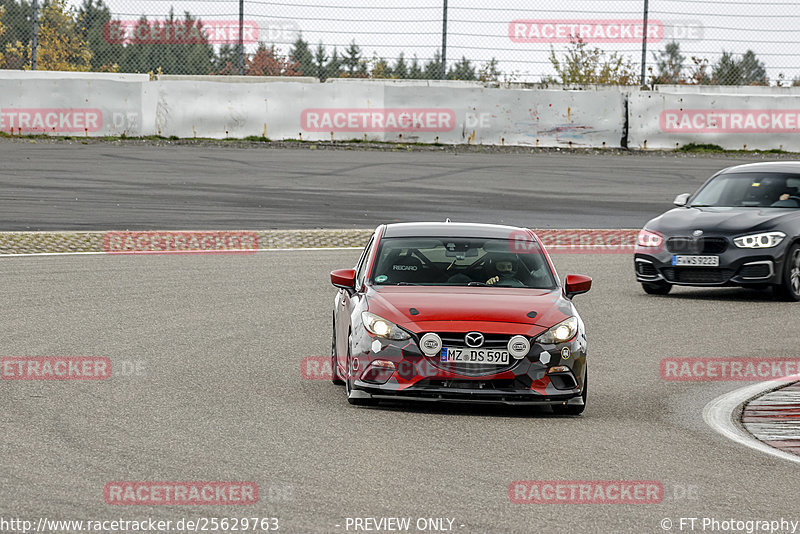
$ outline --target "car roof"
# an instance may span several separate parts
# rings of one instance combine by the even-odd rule
[[[503,225],[472,223],[432,222],[416,222],[414,223],[399,223],[387,224],[383,236],[387,238],[398,237],[437,237],[496,238],[507,239],[516,233],[523,232],[527,234],[529,230],[523,228]]]
[[[800,161],[774,161],[772,162],[762,162],[739,165],[725,169],[720,172],[727,173],[754,172],[779,172],[795,174],[800,174]]]

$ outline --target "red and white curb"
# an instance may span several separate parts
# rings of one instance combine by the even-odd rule
[[[759,428],[760,435],[772,437],[789,437],[790,439],[771,439],[763,441],[750,432],[746,425],[754,423],[741,422],[740,407],[749,401],[756,403],[768,395],[774,399],[783,399],[781,403],[791,403],[795,414],[800,414],[800,387],[796,382],[800,380],[800,375],[796,375],[753,384],[722,395],[707,404],[703,411],[703,417],[706,423],[719,433],[735,442],[753,449],[791,462],[800,463],[800,456],[783,448],[777,448],[768,442],[779,441],[788,444],[794,435],[795,443],[800,437],[800,416],[795,415],[793,423],[773,421],[769,423],[776,425],[780,424],[782,429],[780,433],[761,433]],[[779,393],[787,388],[787,384],[795,388],[788,393]],[[747,414],[747,405],[741,413]],[[758,411],[759,403],[752,406]],[[785,399],[794,399],[793,403]],[[793,413],[787,410],[787,414]]]
[[[763,442],[778,449],[800,456],[800,381],[783,388],[772,391],[748,403],[743,410],[742,421],[746,429],[757,438]]]

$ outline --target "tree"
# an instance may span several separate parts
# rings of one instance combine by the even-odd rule
[[[327,65],[328,57],[325,52],[325,49],[321,41],[320,41],[315,52],[314,57],[314,61],[315,75],[320,81],[324,82],[327,78]]]
[[[500,73],[498,66],[498,62],[496,58],[492,58],[492,59],[484,63],[480,68],[478,72],[478,79],[483,82],[495,82],[499,81]]]
[[[408,72],[408,79],[424,79],[424,74],[419,64],[418,58],[415,54],[411,65]]]
[[[246,67],[246,74],[254,76],[300,76],[299,63],[288,57],[281,56],[277,52],[274,44],[268,47],[262,41],[253,56],[249,58]]]
[[[471,64],[463,55],[462,59],[451,67],[447,75],[447,79],[454,80],[476,80],[475,68]]]
[[[238,74],[238,66],[239,56],[238,45],[225,43],[221,45],[218,52],[213,59],[213,74],[226,75]]]
[[[723,51],[722,55],[712,69],[712,77],[715,84],[724,85],[741,85],[742,74],[741,67],[731,52]]]
[[[326,67],[326,78],[337,78],[341,76],[342,72],[342,61],[338,54],[338,50],[334,46],[334,50],[330,60]]]
[[[66,0],[52,0],[41,12],[37,52],[37,68],[41,70],[70,71],[90,71],[92,67],[91,63],[92,55],[88,41],[83,37],[81,29],[75,20]]]
[[[143,40],[135,41],[125,45],[120,67],[123,72],[149,72],[160,71],[167,74],[177,74],[204,75],[225,69],[225,65],[220,68],[219,59],[215,56],[213,48],[209,43],[201,20],[194,18],[189,12],[185,12],[182,20],[175,17],[171,8],[168,17],[163,21],[148,21],[144,15],[139,20],[133,30],[133,34],[146,36]],[[235,73],[234,65],[238,65],[238,60],[229,69]],[[140,26],[145,26],[146,30],[139,31]]]
[[[631,85],[638,83],[638,77],[633,66],[629,60],[614,52],[608,55],[598,48],[590,49],[581,38],[572,40],[563,59],[559,60],[551,47],[550,61],[554,68],[561,84],[582,84]]]
[[[755,54],[752,50],[747,50],[741,59],[737,60],[733,53],[729,52],[723,51],[722,55],[712,69],[712,78],[714,83],[721,85],[768,85],[764,64],[758,60]]]
[[[423,71],[423,78],[428,79],[442,79],[442,72],[444,67],[442,61],[442,56],[440,50],[435,50],[432,60],[427,63],[426,64]]]
[[[106,26],[111,26],[112,22],[110,8],[101,0],[84,0],[78,11],[78,20],[81,26],[82,37],[88,42],[93,55],[91,62],[92,70],[99,71],[116,70],[123,53],[123,45],[118,43],[110,43],[106,33]]]
[[[708,85],[712,83],[711,76],[707,73],[708,65],[708,60],[705,58],[700,58],[695,56],[691,56],[692,64],[690,67],[689,73],[686,79],[686,83],[694,85]]]
[[[0,6],[4,7],[5,14],[4,16],[5,24],[4,22],[5,31],[4,36],[0,37],[0,52],[4,49],[6,44],[12,44],[13,47],[18,43],[29,43],[32,39],[32,25],[30,21],[32,10],[31,4],[25,0],[0,0]],[[42,6],[40,2],[40,10]]]
[[[370,78],[382,79],[393,78],[393,71],[387,60],[374,56],[372,60],[372,65],[370,71]]]
[[[302,35],[300,35],[293,44],[290,53],[290,57],[299,65],[298,69],[301,74],[305,76],[312,76],[316,70],[316,67],[313,55],[309,47],[307,42],[302,39]]]
[[[675,84],[684,83],[684,79],[682,75],[684,68],[684,62],[686,57],[680,54],[679,42],[672,41],[665,46],[665,49],[657,54],[653,54],[659,73],[652,77],[652,84]]]
[[[768,85],[768,81],[764,63],[757,59],[755,53],[751,50],[747,50],[743,56],[740,62],[742,73],[742,80],[743,84],[754,85]]]
[[[351,76],[355,76],[359,70],[361,62],[361,49],[356,45],[354,39],[345,51],[345,55],[341,65],[345,66],[348,72]]]
[[[400,79],[404,79],[408,77],[408,68],[406,65],[404,58],[404,54],[401,52],[399,55],[393,68],[394,77]]]

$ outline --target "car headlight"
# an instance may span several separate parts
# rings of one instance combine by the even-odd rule
[[[403,340],[411,338],[410,334],[393,323],[375,314],[365,311],[362,314],[362,321],[366,329],[371,333],[379,337],[395,340]]]
[[[742,248],[757,249],[774,247],[781,243],[786,236],[783,232],[776,231],[774,232],[770,232],[748,235],[735,238],[734,242],[737,247]]]
[[[651,248],[660,247],[663,242],[663,237],[660,233],[644,229],[639,232],[637,239],[637,247],[647,248]]]
[[[536,340],[538,343],[551,344],[562,343],[570,340],[576,335],[578,328],[578,321],[577,317],[573,316],[550,328],[550,329],[538,336]]]

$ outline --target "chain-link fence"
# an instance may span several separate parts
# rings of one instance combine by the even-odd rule
[[[797,1],[695,0],[575,0],[558,9],[519,0],[409,0],[410,4],[387,0],[326,2],[322,0],[71,0],[45,0],[0,0],[4,10],[0,40],[0,67],[131,72],[161,72],[165,74],[229,74],[334,77],[485,80],[507,82],[594,83],[637,84],[641,82],[643,43],[646,47],[644,76],[647,83],[754,85],[800,85],[800,5]]]

